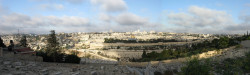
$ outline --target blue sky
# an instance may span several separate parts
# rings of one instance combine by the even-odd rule
[[[152,30],[160,32],[177,32],[200,33],[209,33],[213,34],[222,33],[242,33],[250,29],[249,20],[250,22],[250,0],[0,0],[0,22],[1,29],[0,27],[1,34],[16,33],[18,29],[22,30],[22,33],[48,33],[52,28],[58,32],[103,32],[111,30],[119,32],[133,31],[139,29],[142,31],[150,31]]]

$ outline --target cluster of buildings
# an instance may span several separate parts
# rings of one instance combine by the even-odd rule
[[[183,33],[179,33],[161,32],[153,32],[155,31],[147,32],[141,32],[138,30],[139,31],[129,32],[114,32],[90,33],[85,33],[81,32],[75,33],[58,33],[57,35],[58,41],[60,44],[60,46],[66,49],[102,49],[106,46],[109,45],[113,45],[111,44],[105,44],[104,41],[105,38],[110,38],[126,40],[140,40],[159,39],[169,39],[184,40],[188,41],[197,40],[203,40],[216,38],[215,36],[208,34],[197,34]],[[28,46],[35,50],[39,50],[45,47],[46,45],[46,40],[48,36],[49,35],[43,34],[45,35],[26,34],[25,34],[27,37]],[[15,42],[13,43],[18,45],[20,40],[23,35],[16,35],[12,34],[14,35],[3,35],[1,36],[4,42],[7,46],[9,45],[9,41],[12,40]]]
[[[94,53],[105,57],[118,58],[123,58],[127,60],[133,58],[140,58],[143,51],[143,50],[147,50],[147,52],[156,51],[161,51],[165,49],[170,49],[171,47],[186,46],[206,40],[211,40],[217,38],[221,36],[229,36],[234,37],[239,36],[241,35],[221,35],[201,34],[181,33],[160,32],[151,31],[149,32],[144,32],[146,31],[141,32],[138,30],[139,31],[129,32],[98,32],[86,33],[82,32],[72,33],[58,33],[56,34],[60,47],[61,47],[65,50],[96,50],[100,53]],[[22,36],[25,35],[27,40],[28,46],[29,47],[33,50],[41,50],[46,47],[47,40],[48,34],[37,35],[35,34],[29,34],[17,35],[11,34],[13,35],[0,35],[3,40],[3,41],[6,46],[10,45],[10,40],[14,41],[15,46],[19,46],[20,41]],[[174,39],[180,41],[178,42],[168,42],[148,43],[125,43],[121,42],[115,43],[105,43],[105,38],[109,38],[125,40],[137,40],[144,41],[152,39],[164,39],[169,40]]]

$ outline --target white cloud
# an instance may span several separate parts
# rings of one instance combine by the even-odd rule
[[[74,4],[79,4],[84,2],[86,0],[65,0],[67,1]]]
[[[188,9],[187,13],[182,13],[184,12],[178,13],[171,13],[167,15],[168,19],[167,17],[168,24],[175,25],[171,28],[170,26],[169,29],[175,32],[183,32],[200,33],[225,33],[227,32],[226,27],[235,25],[235,24],[232,19],[231,15],[226,12],[227,11],[222,11],[206,8],[195,6],[190,6]]]
[[[99,14],[99,18],[98,16],[99,20],[107,22],[110,22],[112,20],[112,16],[109,15],[104,13],[100,13],[102,14]]]
[[[243,15],[239,16],[239,19],[243,21],[243,24],[250,24],[250,14],[246,15],[248,14]]]
[[[245,14],[240,16],[239,15],[239,20],[243,21],[242,22],[238,24],[229,26],[226,28],[227,30],[235,33],[243,33],[247,31],[248,30],[249,32],[250,28],[250,15],[248,14],[249,15]]]
[[[28,0],[31,1],[44,2],[50,2],[55,3],[59,1],[59,2],[63,1],[68,2],[74,4],[80,4],[84,2],[86,0]]]
[[[61,4],[42,4],[38,6],[40,9],[45,10],[51,10],[49,11],[54,10],[63,10],[64,8],[65,7]]]
[[[121,25],[143,25],[147,23],[148,23],[148,19],[146,18],[141,17],[131,13],[123,13],[119,14],[119,15],[115,17],[115,22],[119,23]]]
[[[21,24],[27,26],[34,26],[49,25],[66,26],[76,26],[87,25],[89,24],[89,20],[86,18],[79,17],[73,16],[65,16],[61,17],[53,16],[47,16],[31,17],[26,15],[14,13],[13,14],[2,16],[1,20],[0,18],[2,25],[10,26],[9,25],[13,26],[11,25],[16,25]]]
[[[40,28],[52,26],[59,27],[66,27],[64,28],[71,27],[82,27],[89,26],[89,19],[81,17],[71,16],[65,16],[61,17],[53,16],[39,16],[33,17],[22,14],[14,13],[6,15],[5,15],[0,18],[0,32],[3,32],[14,31],[18,28]],[[26,30],[26,31],[33,32],[33,31]],[[72,30],[74,30],[73,28]]]
[[[91,0],[91,3],[96,5],[100,5],[101,9],[108,12],[116,12],[128,10],[126,9],[128,8],[126,4],[123,0]]]
[[[194,17],[185,13],[172,13],[168,15],[168,22],[172,24],[184,26],[189,26],[195,24],[192,22],[196,22],[195,21]]]
[[[196,6],[191,6],[190,8],[189,6],[188,13],[172,13],[168,15],[168,22],[171,24],[183,26],[197,26],[201,27],[206,26],[218,26],[229,25],[233,24],[233,22],[230,14],[229,14],[224,11],[212,10],[213,9],[204,8]]]
[[[104,31],[111,30],[120,32],[124,32],[137,30],[139,29],[143,31],[144,30],[148,31],[153,30],[157,30],[161,31],[162,29],[162,24],[151,22],[147,19],[149,18],[142,17],[132,13],[126,12],[122,12],[124,13],[121,13],[117,15],[112,15],[104,13],[100,13],[98,16],[99,20],[101,20],[96,28],[97,29],[99,30],[97,31]]]
[[[79,26],[88,25],[89,24],[89,20],[86,18],[79,17],[73,16],[65,16],[61,17],[51,16],[46,16],[42,18],[45,19],[48,24],[60,26]]]

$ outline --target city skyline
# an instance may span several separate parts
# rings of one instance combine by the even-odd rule
[[[249,13],[250,1],[246,0],[237,1],[231,0],[219,0],[221,1],[213,0],[206,1],[194,0],[182,0],[178,1],[164,0],[102,0],[20,0],[16,1],[12,0],[0,0],[0,30],[1,34],[6,34],[17,33],[18,29],[19,29],[21,33],[37,33],[35,34],[49,33],[50,30],[55,30],[58,32],[102,32],[111,30],[115,32],[121,32],[134,31],[139,29],[142,31],[151,31],[151,30],[163,32],[200,33],[208,33],[213,34],[222,33],[243,33],[250,29],[250,15]]]

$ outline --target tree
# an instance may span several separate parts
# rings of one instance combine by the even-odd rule
[[[211,45],[212,47],[217,48],[218,48],[218,43],[219,39],[213,39]]]
[[[120,46],[118,46],[117,49],[120,49]]]
[[[55,31],[53,30],[49,31],[52,33],[48,35],[46,48],[44,48],[40,49],[44,51],[38,51],[37,54],[38,56],[42,56],[43,57],[43,61],[48,62],[58,62],[73,63],[80,63],[80,59],[81,60],[78,56],[77,57],[78,51],[72,51],[72,54],[68,55],[62,52],[62,48],[60,47],[56,37]]]
[[[2,38],[0,36],[0,47],[6,47],[6,46],[3,42]]]
[[[162,75],[162,73],[157,71],[156,72],[155,70],[154,75]]]
[[[227,37],[223,37],[219,39],[218,44],[219,48],[224,48],[228,47],[229,43],[229,38]]]
[[[157,51],[152,51],[151,53],[147,53],[147,57],[151,59],[155,60],[155,58],[157,58],[159,54],[160,53],[155,52]]]
[[[49,31],[52,33],[48,36],[47,41],[47,45],[45,51],[45,52],[47,55],[47,56],[51,57],[53,62],[56,62],[56,58],[61,54],[61,50],[59,46],[59,44],[57,40],[56,35],[54,30]]]
[[[13,47],[14,47],[14,44],[13,40],[10,40],[10,46]]]
[[[142,58],[147,58],[146,52],[147,51],[143,50]]]
[[[10,45],[8,46],[8,50],[11,51],[12,51],[14,47],[14,43],[13,40],[10,40]]]
[[[20,40],[21,46],[26,47],[27,47],[28,44],[27,43],[26,36],[24,35],[21,40],[21,42]]]

